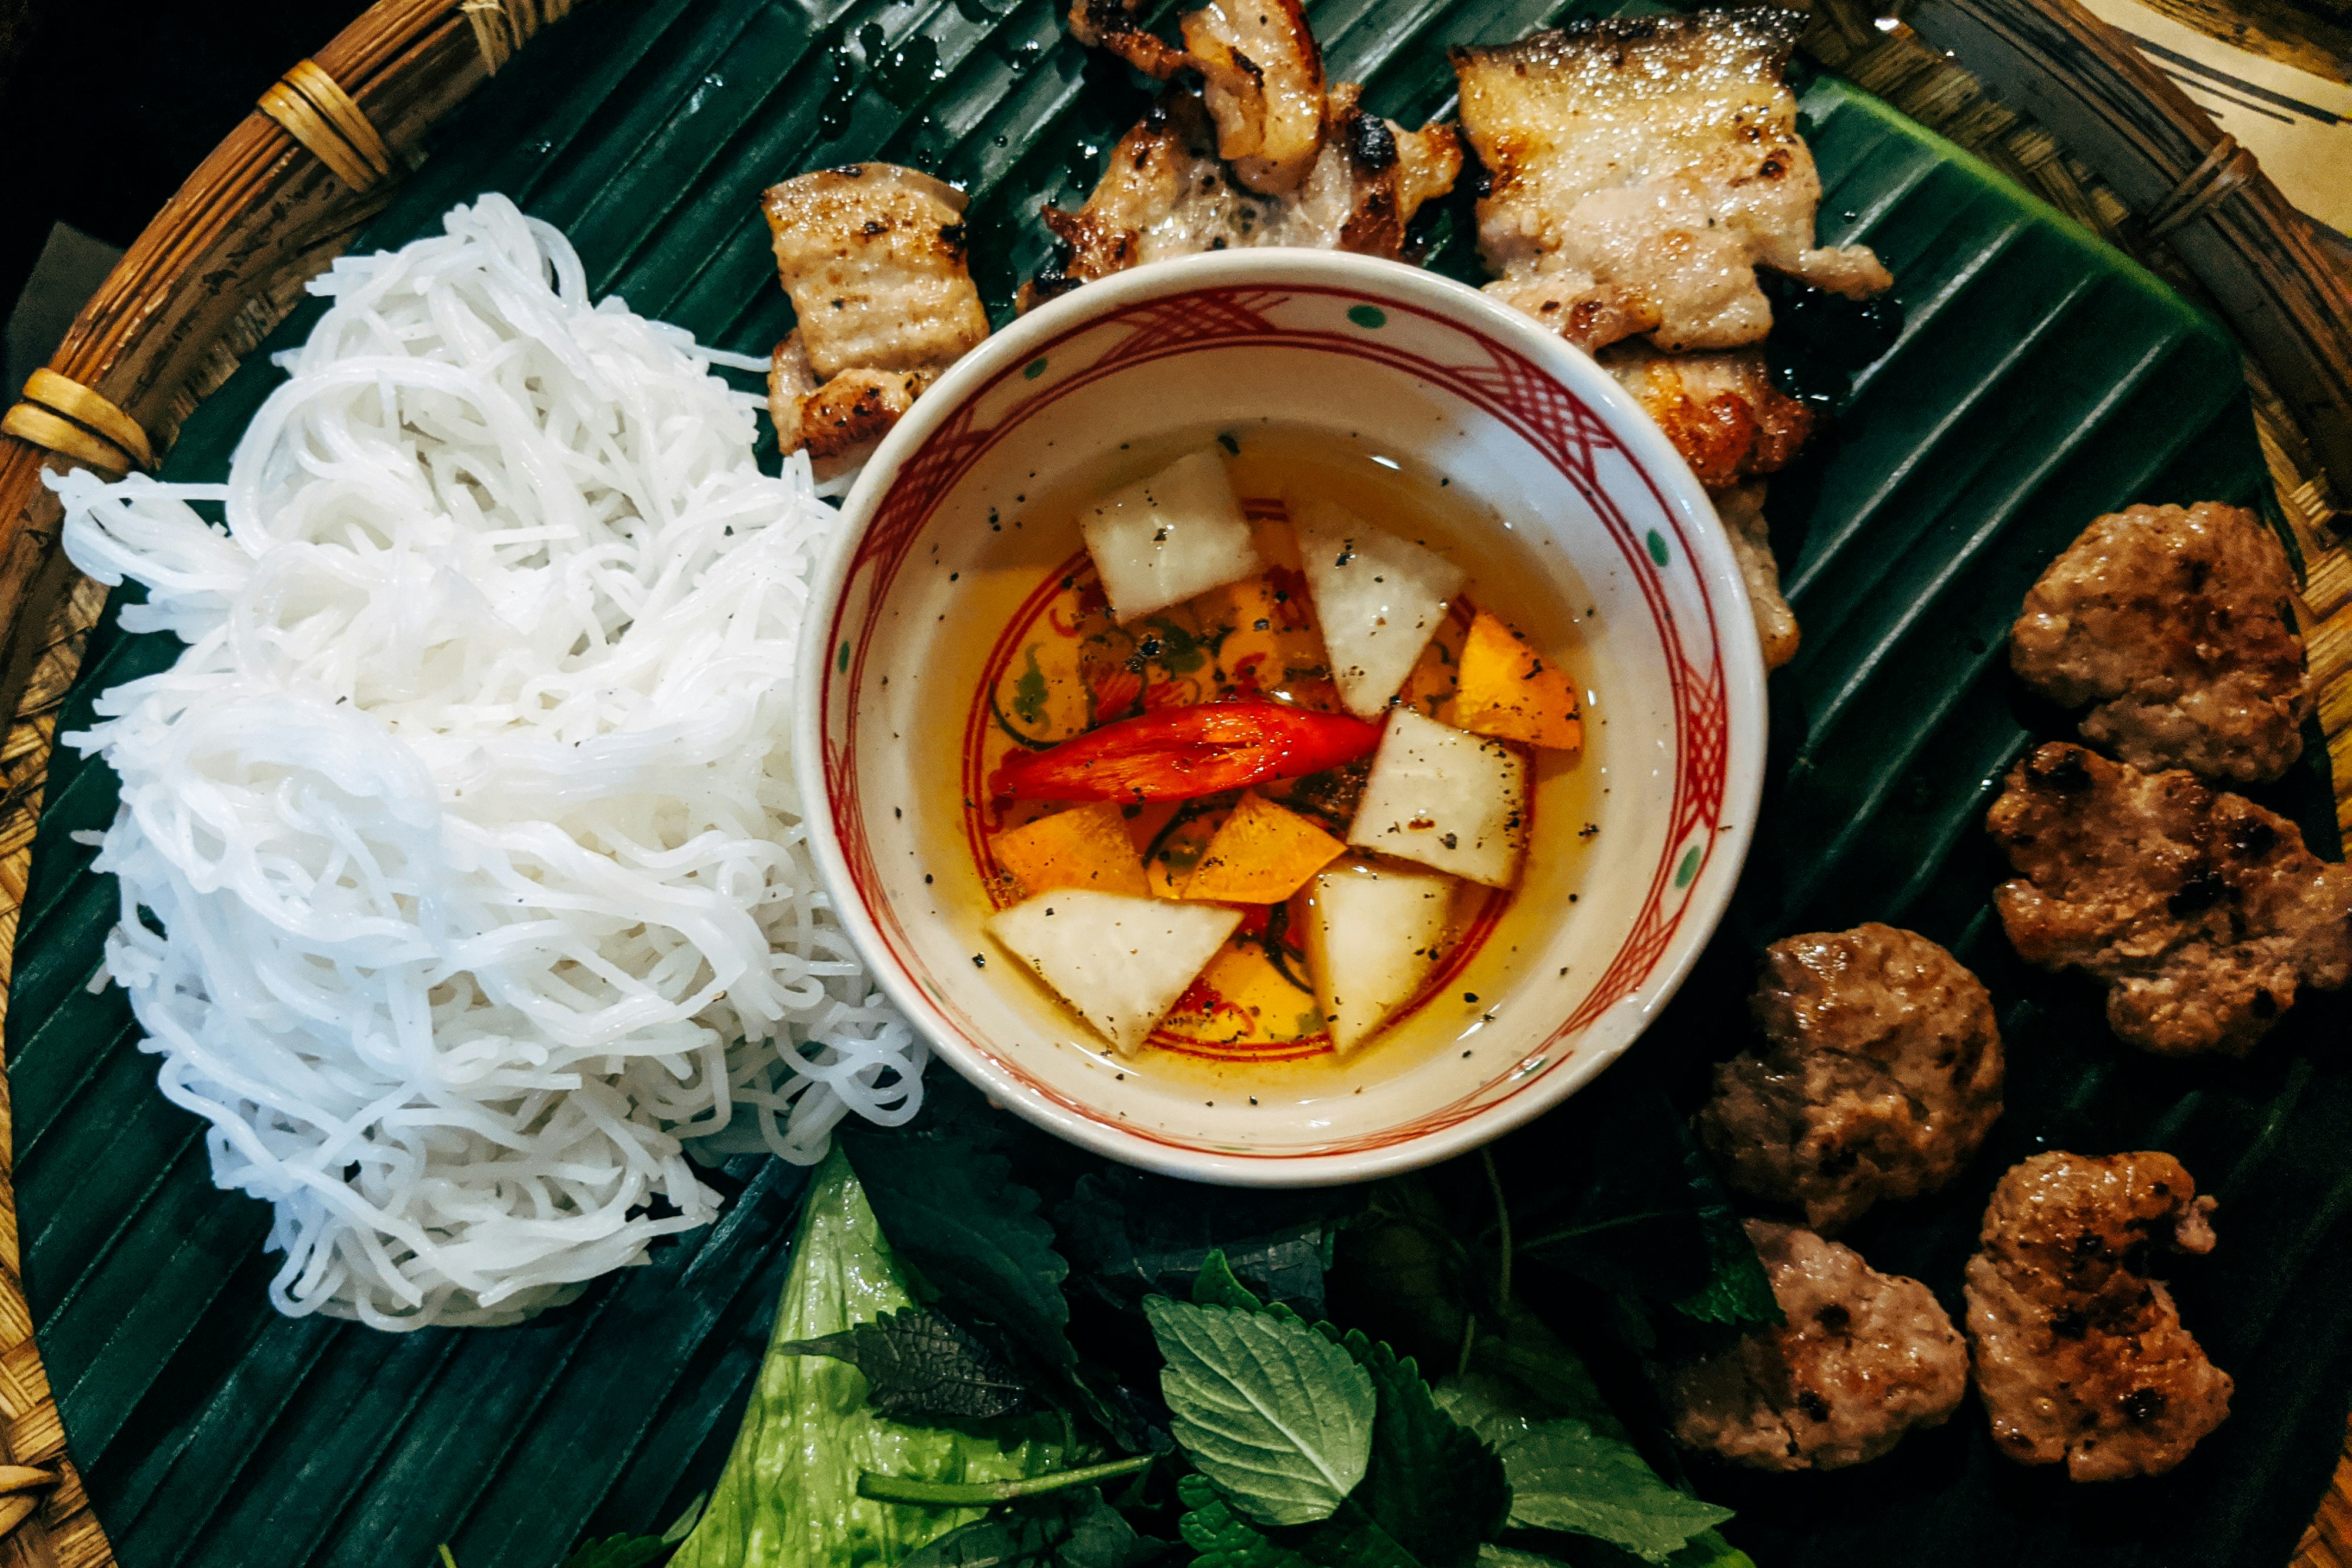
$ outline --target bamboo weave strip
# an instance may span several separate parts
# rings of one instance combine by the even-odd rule
[[[391,153],[375,129],[339,84],[312,60],[301,60],[258,99],[257,106],[335,173],[352,191],[363,193],[393,176],[394,168]]]
[[[164,447],[184,416],[255,346],[374,208],[323,153],[310,165],[292,156],[273,122],[257,115],[228,138],[172,200],[78,319],[52,366],[104,395]],[[0,1016],[58,707],[79,666],[82,642],[104,605],[104,590],[71,573],[50,545],[59,517],[37,474],[59,460],[26,446],[0,443],[0,627],[12,631],[0,668],[0,710],[16,714],[0,744]],[[382,142],[386,157],[364,165],[381,183],[428,128],[541,28],[573,8],[570,0],[381,0],[319,54],[317,68]],[[1820,0],[1808,49],[1866,89],[1990,161],[2109,239],[2125,244],[2131,208],[2041,126],[1992,99],[1981,82],[1901,27],[1884,33],[1856,0]],[[18,1266],[5,1078],[0,1078],[0,1462],[55,1467],[59,1482],[32,1520],[0,1542],[0,1568],[110,1568],[115,1559],[64,1450],[63,1433],[35,1346]],[[2280,396],[2250,363],[2260,431],[2284,513],[2305,547],[2314,679],[2326,670],[2322,721],[2332,739],[2341,814],[2352,832],[2352,553],[2333,532],[2339,508],[2295,416],[2311,405]],[[2352,1568],[2352,1460],[2347,1461],[2304,1544],[2296,1568]],[[2190,231],[2243,183],[2215,177],[2182,196],[2172,232]],[[2126,247],[2198,294],[2197,279],[2141,233]],[[2068,0],[2041,0],[2044,10],[2081,16]],[[2352,429],[2352,396],[2332,416]],[[239,290],[207,286],[215,276],[236,277]]]
[[[73,380],[44,368],[35,370],[26,382],[25,401],[13,407],[0,423],[0,430],[96,467],[118,473],[154,467],[152,447],[137,423],[103,397]]]

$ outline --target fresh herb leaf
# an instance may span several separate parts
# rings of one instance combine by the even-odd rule
[[[1480,1545],[1477,1552],[1476,1562],[1480,1568],[1569,1568],[1557,1559],[1489,1542]]]
[[[1602,1287],[1706,1322],[1746,1328],[1783,1321],[1766,1276],[1720,1184],[1688,1128],[1661,1092],[1643,1088],[1617,1094],[1610,1114],[1593,1119],[1592,1177],[1564,1222],[1538,1227],[1519,1245],[1522,1255],[1567,1270]]]
[[[1057,1371],[1074,1369],[1077,1358],[1067,1339],[1068,1306],[1061,1292],[1069,1266],[1055,1249],[1054,1227],[1040,1215],[1037,1194],[1011,1179],[1009,1160],[948,1132],[917,1138],[860,1132],[842,1139],[890,1244],[962,1315],[996,1322],[1024,1348]]]
[[[1097,1489],[1090,1488],[1014,1504],[939,1539],[903,1560],[898,1568],[1136,1568],[1165,1552],[1166,1543],[1139,1536]]]
[[[1282,1302],[1268,1304],[1244,1286],[1234,1273],[1223,1250],[1209,1252],[1192,1283],[1191,1297],[1193,1305],[1223,1307],[1245,1312],[1269,1311],[1289,1321],[1300,1321],[1299,1315]]]
[[[1045,1421],[1015,1418],[984,1437],[945,1427],[901,1425],[866,1403],[865,1376],[852,1365],[822,1357],[776,1352],[777,1347],[838,1333],[913,1306],[908,1284],[846,1157],[837,1148],[820,1168],[811,1184],[765,1360],[725,1468],[700,1519],[673,1557],[670,1568],[742,1568],[755,1541],[789,1542],[797,1559],[814,1563],[894,1562],[982,1513],[977,1509],[910,1507],[865,1499],[856,1491],[861,1475],[874,1470],[981,1482],[1040,1475],[1065,1466],[1063,1447],[1045,1437]]]
[[[1500,1460],[1486,1443],[1440,1408],[1414,1363],[1356,1329],[1343,1331],[1328,1322],[1318,1322],[1315,1331],[1341,1348],[1371,1379],[1375,1395],[1372,1450],[1367,1471],[1351,1498],[1397,1546],[1428,1568],[1462,1568],[1469,1563],[1477,1542],[1503,1526],[1510,1494]],[[1280,1304],[1265,1307],[1234,1278],[1220,1251],[1207,1258],[1192,1286],[1194,1304],[1296,1319]]]
[[[1210,1253],[1222,1251],[1234,1273],[1267,1297],[1313,1317],[1323,1312],[1325,1270],[1337,1229],[1361,1203],[1353,1189],[1317,1189],[1294,1192],[1205,1187],[1123,1168],[1087,1174],[1053,1212],[1066,1251],[1075,1268],[1076,1286],[1122,1310],[1139,1311],[1144,1298],[1157,1294],[1181,1300]]]
[[[1178,1524],[1183,1540],[1197,1554],[1191,1568],[1317,1568],[1307,1557],[1268,1538],[1257,1526],[1232,1507],[1215,1487],[1200,1476],[1186,1476],[1179,1485],[1179,1497],[1188,1510]]]
[[[559,1568],[641,1568],[658,1561],[688,1534],[698,1521],[709,1495],[698,1495],[677,1520],[658,1537],[631,1536],[617,1533],[600,1542],[584,1541],[562,1561]],[[446,1545],[440,1551],[445,1561],[453,1563]]]
[[[1511,1492],[1502,1460],[1485,1441],[1441,1408],[1414,1363],[1354,1329],[1342,1335],[1329,1324],[1318,1324],[1318,1331],[1335,1339],[1372,1381],[1376,1400],[1372,1451],[1364,1481],[1353,1496],[1385,1532],[1427,1568],[1462,1568],[1471,1561],[1476,1543],[1500,1529],[1511,1509]]]
[[[1293,1319],[1150,1298],[1144,1306],[1166,1364],[1161,1374],[1162,1392],[1175,1417],[1173,1434],[1196,1467],[1252,1518],[1270,1524],[1301,1524],[1328,1518],[1363,1477],[1370,1457],[1375,1396],[1371,1377],[1340,1347]]]
[[[983,1419],[1009,1414],[1031,1402],[1032,1390],[1006,1363],[976,1337],[937,1311],[917,1310],[890,1313],[835,1334],[776,1345],[771,1353],[827,1356],[854,1364],[866,1376],[869,1402],[885,1415],[922,1419]]]
[[[1505,1392],[1489,1380],[1449,1380],[1436,1394],[1441,1405],[1497,1448],[1511,1487],[1510,1525],[1588,1535],[1623,1548],[1652,1563],[1664,1563],[1693,1539],[1732,1516],[1730,1511],[1679,1492],[1658,1478],[1631,1444],[1575,1419],[1533,1420],[1506,1402]]]
[[[1199,1553],[1192,1568],[1425,1568],[1381,1528],[1369,1513],[1352,1501],[1344,1502],[1329,1518],[1301,1529],[1267,1531],[1234,1508],[1215,1486],[1194,1475],[1180,1483],[1179,1498],[1190,1510],[1180,1521],[1180,1531]]]
[[[674,1543],[653,1537],[616,1534],[599,1542],[584,1542],[564,1559],[559,1568],[645,1568],[668,1554]]]

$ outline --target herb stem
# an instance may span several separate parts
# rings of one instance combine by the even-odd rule
[[[866,1500],[937,1508],[980,1507],[1109,1479],[1142,1471],[1153,1462],[1153,1455],[1147,1454],[1034,1478],[991,1482],[967,1483],[940,1482],[868,1472],[860,1474],[857,1493]]]
[[[1475,1310],[1465,1314],[1464,1331],[1457,1359],[1456,1376],[1465,1376],[1470,1370],[1472,1352],[1475,1342],[1478,1325]]]
[[[1511,1299],[1512,1273],[1514,1248],[1510,1215],[1498,1170],[1490,1145],[1481,1148],[1481,1158],[1496,1211],[1500,1258],[1497,1285],[1498,1300],[1507,1307]]]

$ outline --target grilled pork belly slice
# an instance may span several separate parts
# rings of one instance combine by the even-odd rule
[[[1179,19],[1184,47],[1179,49],[1137,24],[1138,0],[1074,0],[1068,20],[1074,37],[1086,45],[1108,49],[1156,79],[1166,80],[1187,69],[1202,77],[1207,111],[1215,125],[1217,153],[1245,190],[1276,196],[1294,189],[1315,165],[1325,138],[1325,82],[1320,54],[1297,0],[1214,0]]]
[[[798,329],[777,346],[770,379],[771,411],[784,451],[808,450],[821,478],[859,462],[936,376],[989,333],[988,321],[969,272],[962,224],[965,195],[928,175],[895,165],[867,163],[814,172],[772,186],[762,198],[781,278],[799,320]]]
[[[1796,102],[1782,74],[1803,18],[1787,11],[1751,10],[1591,20],[1503,46],[1454,48],[1463,127],[1490,176],[1479,206],[1482,253],[1506,297],[1556,304],[1549,315],[1624,325],[1654,316],[1651,339],[1667,351],[1735,348],[1762,341],[1772,319],[1754,270],[1762,265],[1848,297],[1862,298],[1891,287],[1891,278],[1867,248],[1813,246],[1820,177],[1796,126]]]
[[[1764,509],[1768,486],[1761,480],[1750,480],[1711,495],[1742,574],[1768,670],[1780,668],[1793,658],[1801,644],[1801,630],[1792,608],[1783,594]]]
[[[1640,342],[1624,342],[1601,351],[1597,360],[1649,412],[1707,489],[1721,490],[1752,476],[1775,472],[1792,460],[1812,431],[1812,415],[1805,405],[1773,385],[1762,350],[1665,355]]]
[[[1024,310],[1072,287],[1150,261],[1229,248],[1279,246],[1349,250],[1396,259],[1405,252],[1407,226],[1424,202],[1449,191],[1463,164],[1459,141],[1451,126],[1431,126],[1413,132],[1360,110],[1357,87],[1340,83],[1324,100],[1322,147],[1305,175],[1281,196],[1261,196],[1244,184],[1235,167],[1218,156],[1219,137],[1200,96],[1176,89],[1165,93],[1114,148],[1100,183],[1077,213],[1045,208],[1042,216],[1066,250],[1055,267],[1021,291]]]
[[[1179,23],[1186,47],[1203,72],[1205,105],[1219,131],[1219,153],[1244,185],[1260,195],[1277,195],[1295,188],[1318,161],[1324,136],[1325,81],[1319,50],[1297,0],[1212,0],[1209,5],[1185,15]]]

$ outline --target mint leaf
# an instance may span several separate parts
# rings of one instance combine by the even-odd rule
[[[929,1419],[982,1419],[1010,1413],[1030,1402],[1031,1389],[1002,1359],[966,1330],[935,1311],[909,1310],[891,1313],[831,1335],[778,1344],[772,1353],[825,1356],[850,1363],[866,1376],[868,1403],[886,1415]]]
[[[942,1537],[901,1561],[898,1568],[1137,1568],[1163,1553],[1166,1543],[1139,1536],[1096,1489],[1087,1488],[1012,1505]]]
[[[1123,1310],[1139,1311],[1145,1297],[1163,1294],[1181,1300],[1210,1253],[1223,1253],[1234,1275],[1265,1295],[1313,1316],[1323,1310],[1325,1263],[1332,1238],[1363,1200],[1358,1189],[1278,1190],[1206,1187],[1120,1167],[1085,1175],[1053,1212],[1063,1247],[1076,1271],[1073,1285]]]
[[[1535,1424],[1502,1445],[1503,1460],[1512,1486],[1511,1524],[1591,1536],[1616,1544],[1653,1563],[1664,1563],[1695,1536],[1731,1517],[1731,1511],[1683,1494],[1660,1479],[1630,1445],[1597,1434],[1580,1421],[1562,1419]]]
[[[1269,1531],[1233,1508],[1214,1486],[1197,1475],[1180,1482],[1179,1497],[1191,1510],[1180,1521],[1180,1532],[1198,1552],[1192,1568],[1424,1568],[1353,1501],[1343,1502],[1330,1518],[1302,1529]]]
[[[1194,1305],[1225,1307],[1246,1312],[1270,1311],[1277,1316],[1297,1321],[1298,1314],[1277,1301],[1269,1307],[1235,1277],[1223,1250],[1213,1250],[1207,1255],[1192,1282],[1191,1300]]]
[[[1198,1468],[1251,1518],[1270,1524],[1302,1524],[1328,1518],[1362,1479],[1370,1459],[1375,1404],[1372,1380],[1341,1348],[1301,1323],[1269,1314],[1183,1304],[1155,1297],[1146,1300],[1145,1312],[1165,1361],[1161,1389],[1174,1416],[1173,1436]]]
[[[1426,1568],[1466,1568],[1477,1542],[1502,1527],[1510,1497],[1500,1460],[1481,1439],[1440,1409],[1415,1363],[1355,1329],[1343,1332],[1329,1322],[1318,1322],[1315,1331],[1341,1347],[1372,1381],[1375,1396],[1372,1452],[1365,1476],[1351,1496],[1391,1542]],[[1295,1320],[1296,1315],[1278,1303],[1266,1307],[1234,1278],[1221,1251],[1209,1254],[1193,1283],[1193,1303]]]
[[[841,1140],[892,1248],[963,1316],[995,1322],[1024,1348],[1058,1371],[1074,1369],[1077,1358],[1067,1338],[1068,1308],[1061,1290],[1069,1267],[1055,1249],[1053,1226],[1038,1215],[1038,1194],[1011,1179],[1009,1160],[949,1133],[916,1136],[851,1132]]]
[[[1364,1481],[1353,1496],[1387,1534],[1426,1568],[1467,1568],[1478,1542],[1502,1527],[1512,1502],[1503,1462],[1487,1444],[1440,1407],[1414,1363],[1354,1329],[1342,1335],[1329,1324],[1318,1324],[1318,1331],[1337,1341],[1371,1380],[1376,1396],[1372,1451]]]
[[[1311,1561],[1287,1547],[1276,1542],[1231,1506],[1214,1486],[1200,1476],[1186,1476],[1179,1484],[1179,1497],[1189,1511],[1180,1520],[1179,1530],[1184,1541],[1197,1554],[1191,1568],[1317,1568]]]

